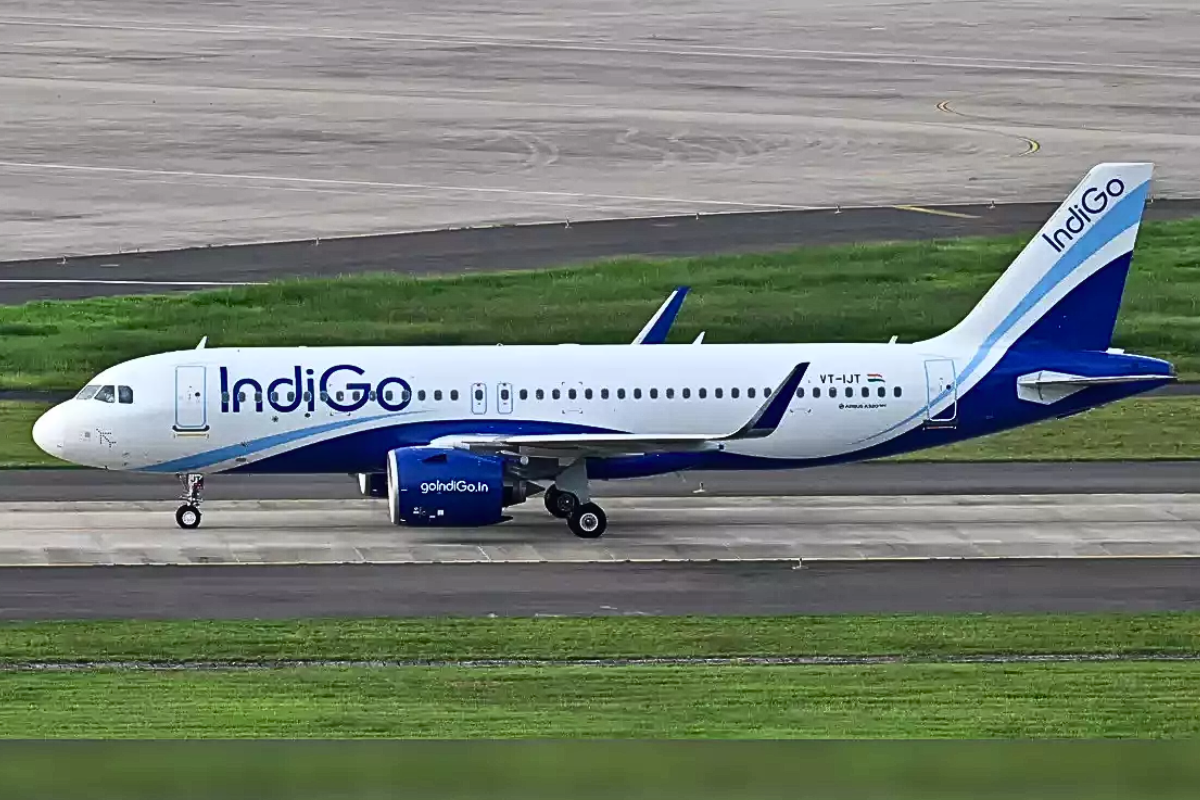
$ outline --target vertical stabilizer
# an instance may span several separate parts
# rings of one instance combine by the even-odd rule
[[[996,346],[1046,347],[1067,350],[1104,350],[1109,347],[1152,176],[1152,163],[1105,163],[1091,170],[966,318],[938,340],[977,349],[982,357]]]

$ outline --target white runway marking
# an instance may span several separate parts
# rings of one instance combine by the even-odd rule
[[[41,170],[123,175],[168,176],[177,177],[287,183],[322,186],[350,186],[480,194],[518,195],[608,200],[626,202],[644,202],[677,205],[697,205],[785,210],[802,210],[809,207],[784,204],[627,195],[615,195],[545,190],[527,190],[507,188],[450,186],[400,182],[313,178],[269,175],[220,173],[180,170],[161,170],[120,167],[103,167],[87,165],[0,161],[0,168]]]

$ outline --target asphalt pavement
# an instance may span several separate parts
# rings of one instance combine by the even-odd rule
[[[453,615],[766,615],[770,614],[1185,611],[1200,609],[1200,559],[1046,560],[847,562],[818,562],[797,569],[795,563],[642,564],[436,565],[409,566],[143,567],[14,568],[3,570],[0,586],[0,619],[263,619]]]

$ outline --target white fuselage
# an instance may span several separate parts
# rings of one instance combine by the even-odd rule
[[[923,424],[931,414],[948,414],[946,402],[930,409],[931,385],[960,357],[898,344],[686,345],[249,348],[178,351],[133,360],[102,372],[88,386],[128,387],[129,403],[79,399],[62,404],[57,415],[43,422],[42,436],[60,442],[60,457],[73,462],[107,469],[215,473],[275,460],[283,471],[359,472],[381,469],[388,446],[426,442],[464,431],[596,430],[640,434],[725,434],[742,426],[798,362],[811,362],[778,430],[767,438],[730,443],[728,452],[763,459],[824,459],[861,450]],[[328,447],[311,467],[287,456],[323,443]],[[345,447],[327,449],[335,441],[351,442]]]

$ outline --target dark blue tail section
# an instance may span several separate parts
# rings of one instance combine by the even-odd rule
[[[1038,320],[1017,342],[1018,347],[1103,351],[1110,347],[1128,272],[1133,254],[1127,252],[1093,274],[1056,304],[1052,309]]]

